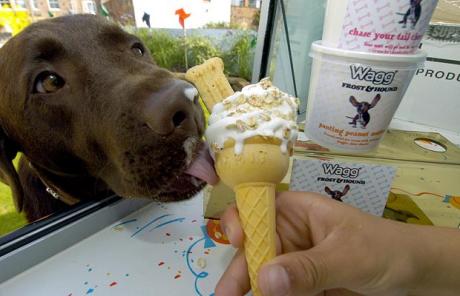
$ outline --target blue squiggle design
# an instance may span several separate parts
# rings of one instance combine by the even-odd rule
[[[161,219],[168,216],[172,216],[170,214],[167,214],[163,215],[154,219],[142,227],[137,231],[130,236],[133,237],[139,233],[152,224]]]
[[[204,236],[203,238],[200,239],[194,242],[188,249],[186,253],[186,260],[188,269],[190,270],[195,277],[194,287],[195,289],[196,294],[200,296],[204,296],[202,295],[198,288],[198,280],[202,278],[206,278],[209,274],[208,273],[203,271],[204,272],[199,273],[195,272],[192,267],[190,261],[190,254],[192,249],[200,242],[205,240]]]
[[[136,219],[130,219],[132,220],[128,220],[115,225],[116,226],[111,227],[114,228],[115,228],[115,227],[130,223],[135,222],[138,220]]]
[[[187,249],[186,256],[186,260],[187,266],[190,271],[195,277],[194,285],[195,291],[198,296],[203,296],[203,295],[198,288],[198,283],[199,279],[204,279],[210,274],[204,271],[203,271],[199,273],[195,272],[192,267],[190,262],[190,258],[191,251],[196,245],[202,241],[204,241],[204,248],[211,248],[216,246],[212,240],[208,235],[207,233],[206,226],[201,226],[201,229],[203,233],[203,237],[200,239],[196,241]],[[210,296],[214,296],[214,293],[211,293]]]
[[[186,219],[184,218],[176,218],[178,219],[174,219],[160,224],[154,227],[151,231],[164,226],[171,223],[178,222],[182,222]]]

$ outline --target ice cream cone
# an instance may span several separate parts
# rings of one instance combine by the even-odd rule
[[[235,154],[234,141],[230,140],[226,142],[223,149],[216,153],[216,160],[215,165],[217,173],[225,184],[233,188],[235,192],[238,210],[244,232],[244,246],[252,290],[255,296],[261,295],[257,283],[257,275],[261,266],[276,256],[276,243],[275,236],[276,232],[275,209],[275,187],[283,178],[288,170],[290,153],[282,153],[280,149],[281,140],[269,137],[256,136],[246,140],[241,154]]]
[[[277,184],[281,182],[287,172],[293,143],[297,136],[296,114],[298,105],[297,99],[281,91],[273,85],[269,79],[263,79],[258,83],[244,87],[241,92],[236,93],[228,97],[214,106],[206,133],[207,140],[215,156],[215,170],[223,182],[235,191],[238,209],[244,232],[244,246],[253,295],[261,295],[257,283],[258,271],[263,264],[275,257],[276,253],[275,189]]]

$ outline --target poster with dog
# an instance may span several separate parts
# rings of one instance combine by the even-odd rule
[[[316,192],[330,197],[335,200],[349,204],[364,211],[378,216],[382,215],[396,170],[396,168],[391,166],[356,163],[350,163],[330,161],[326,161],[314,159],[294,159],[290,185],[290,190],[295,191],[305,191]]]

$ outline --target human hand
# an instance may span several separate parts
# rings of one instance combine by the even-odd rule
[[[359,293],[369,295],[405,295],[417,276],[414,267],[415,256],[411,250],[418,247],[415,243],[417,232],[412,231],[411,226],[370,215],[352,207],[314,193],[292,192],[285,192],[278,195],[276,204],[277,208],[277,235],[279,256],[266,264],[260,270],[258,279],[260,288],[264,296],[301,295],[355,295]],[[233,246],[240,249],[235,256],[216,287],[216,296],[240,296],[245,294],[250,288],[246,262],[242,251],[243,241],[243,231],[239,222],[237,209],[234,205],[223,214],[221,222],[225,232]]]

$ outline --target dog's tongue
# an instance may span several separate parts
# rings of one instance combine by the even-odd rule
[[[219,179],[214,169],[214,164],[209,152],[207,145],[204,145],[196,159],[192,163],[185,173],[189,174],[206,182],[211,185],[215,185],[219,180]]]

